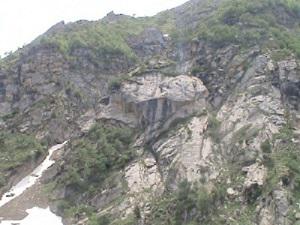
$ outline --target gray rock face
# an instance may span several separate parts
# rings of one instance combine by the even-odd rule
[[[275,190],[272,193],[272,197],[267,199],[266,201],[259,211],[258,222],[259,220],[259,225],[277,224],[279,225],[292,224],[292,223],[288,215],[289,211],[290,204],[288,200],[288,192],[281,187],[277,187],[279,188]]]
[[[204,134],[207,129],[207,124],[208,116],[193,117],[186,126],[180,129],[173,135],[164,140],[160,140],[153,145],[153,149],[159,157],[160,168],[163,172],[164,181],[168,186],[170,188],[176,188],[177,184],[186,179],[191,182],[200,181],[204,183],[208,183],[218,177],[220,170],[219,164],[222,160],[218,154],[218,152],[210,138],[206,138]]]
[[[265,167],[256,163],[248,167],[243,168],[243,172],[244,170],[247,174],[247,176],[244,183],[244,189],[245,197],[248,202],[252,202],[256,200],[260,194],[261,190],[261,189],[265,183],[267,175],[267,171]]]
[[[63,31],[65,27],[65,22],[63,21],[61,21],[51,27],[46,33],[47,34],[51,34],[56,32]]]
[[[283,99],[285,102],[289,102],[290,105],[294,107],[292,108],[298,111],[300,102],[299,103],[300,89],[300,77],[298,67],[299,67],[297,62],[294,58],[292,58],[278,62],[279,78],[281,82],[281,83],[280,87]]]
[[[128,40],[129,44],[133,49],[138,56],[141,57],[146,58],[150,58],[153,56],[163,54],[166,49],[167,45],[167,41],[166,37],[164,37],[162,32],[159,29],[155,28],[146,28],[140,35],[136,37],[132,37]]]
[[[11,105],[9,103],[5,102],[1,103],[0,104],[0,115],[6,115],[10,113],[11,111]]]
[[[82,68],[76,68],[71,64],[76,62],[67,60],[63,54],[58,50],[56,46],[46,45],[34,45],[24,49],[16,63],[12,64],[10,68],[1,68],[0,77],[0,116],[8,116],[5,122],[7,129],[16,129],[21,132],[34,134],[38,139],[48,139],[50,143],[63,141],[71,135],[77,135],[81,130],[85,130],[84,125],[74,122],[85,113],[93,108],[103,96],[107,95],[107,78],[103,75],[99,74],[99,68],[87,60],[88,56],[83,53],[77,48],[78,53],[76,60],[82,60]],[[118,57],[114,57],[117,66],[111,67],[109,71],[102,68],[104,73],[114,72],[119,73],[126,68],[128,68],[128,64],[123,60],[123,56]],[[52,32],[60,32],[59,30],[65,28],[61,27],[57,30]],[[112,65],[114,64],[112,59]]]
[[[134,66],[134,61],[130,60],[124,55],[120,53],[117,53],[109,55],[109,57],[104,55],[101,59],[94,59],[95,57],[93,52],[88,48],[80,47],[72,50],[71,54],[74,59],[70,66],[75,69],[85,73],[88,72],[94,74],[111,74],[126,73],[130,68]]]
[[[261,150],[260,143],[267,139],[271,138],[273,134],[277,133],[282,126],[286,123],[284,115],[285,110],[283,104],[282,106],[280,89],[273,86],[270,79],[267,74],[270,73],[269,67],[271,60],[266,56],[262,55],[255,58],[251,67],[241,76],[240,81],[235,88],[235,94],[231,94],[219,111],[217,117],[221,121],[223,121],[220,129],[224,136],[222,143],[224,152],[240,162],[240,163],[248,166],[254,163],[256,158],[261,156]],[[242,139],[239,138],[241,135]],[[249,136],[246,135],[247,132]]]
[[[205,99],[208,95],[208,91],[201,81],[197,78],[184,75],[173,77],[166,77],[159,74],[151,74],[134,78],[124,83],[119,93],[112,97],[111,103],[108,107],[108,111],[103,113],[102,117],[108,116],[113,118],[112,111],[115,115],[115,118],[122,119],[118,115],[123,114],[123,121],[125,122],[131,120],[127,118],[135,118],[134,123],[141,127],[146,129],[145,135],[148,140],[153,137],[159,135],[158,130],[165,130],[177,119],[184,119],[196,113],[201,113],[206,107]]]
[[[289,224],[288,214],[290,203],[288,202],[287,193],[286,191],[282,189],[283,190],[275,190],[273,193],[275,202],[275,206],[276,224],[280,225]]]
[[[265,209],[262,209],[259,215],[259,225],[273,225],[274,223],[274,216],[272,212],[271,213],[269,209],[263,208]]]

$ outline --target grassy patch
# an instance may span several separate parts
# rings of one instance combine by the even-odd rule
[[[57,185],[67,187],[73,193],[65,199],[72,207],[76,206],[78,195],[92,196],[100,191],[103,186],[108,182],[112,185],[114,185],[114,179],[110,179],[113,175],[114,171],[117,171],[125,167],[135,156],[135,152],[130,146],[133,136],[133,130],[126,128],[122,128],[98,124],[91,129],[88,134],[83,137],[73,141],[71,145],[71,152],[68,158],[64,174],[56,181]],[[68,205],[65,205],[65,211],[68,210]]]
[[[132,131],[126,128],[106,127],[98,125],[92,128],[86,137],[78,140],[73,143],[71,160],[70,165],[73,165],[68,169],[64,182],[69,185],[73,185],[79,188],[90,188],[93,184],[97,184],[105,179],[108,173],[113,170],[122,168],[134,157],[134,153],[130,146],[132,138]]]
[[[178,190],[174,193],[167,193],[158,201],[153,203],[152,211],[149,215],[150,217],[147,224],[159,225],[160,224],[178,225],[189,224],[207,224],[211,221],[211,217],[213,213],[215,213],[216,208],[219,203],[224,201],[226,191],[222,188],[223,186],[221,185],[209,192],[204,187],[198,186],[193,186],[185,180],[179,186]]]
[[[114,216],[112,215],[106,214],[108,215],[97,216],[97,214],[94,214],[89,220],[88,225],[136,225],[138,224],[138,220],[135,216],[134,214],[129,215],[124,219],[113,219]]]
[[[27,162],[31,161],[35,161],[44,151],[45,153],[45,148],[33,137],[28,135],[15,133],[4,132],[0,132],[0,178],[1,176],[0,183],[0,187],[4,186],[7,180],[6,173],[11,170],[13,170]]]
[[[80,24],[80,23],[67,24],[64,30],[47,34],[36,40],[35,44],[48,44],[56,46],[64,55],[69,56],[72,51],[77,48],[81,48],[90,49],[93,53],[92,57],[96,60],[100,58],[105,58],[106,56],[119,55],[123,55],[132,60],[137,60],[136,56],[128,44],[127,40],[132,36],[139,35],[146,27],[160,27],[162,30],[169,31],[173,29],[171,24],[173,20],[167,15],[163,14],[159,16],[150,18],[141,18],[125,17],[120,20],[110,23],[103,21],[93,22]]]
[[[96,22],[85,24],[73,24],[69,25],[69,29],[65,29],[64,31],[46,35],[37,40],[42,44],[52,44],[58,47],[60,51],[66,55],[69,55],[74,49],[78,48],[82,48],[91,49],[94,54],[96,58],[105,56],[106,55],[113,55],[122,54],[130,58],[135,58],[135,55],[127,44],[125,39],[131,34],[134,34],[141,31],[143,26],[142,24],[139,26],[134,19],[130,19],[110,25],[103,22]],[[132,28],[136,26],[136,30]]]
[[[220,131],[221,122],[217,119],[215,115],[214,116],[213,114],[209,116],[208,119],[207,134],[211,137],[212,137],[215,142],[218,143],[220,141],[221,135],[219,129]]]
[[[300,19],[300,2],[293,0],[260,0],[248,1],[244,0],[232,1],[230,0],[225,2],[214,14],[211,18],[203,23],[199,24],[197,31],[197,36],[211,43],[217,47],[222,47],[231,44],[238,44],[246,48],[257,44],[263,46],[274,49],[280,49],[285,52],[293,52],[300,57],[300,38],[299,28],[296,24],[297,18]],[[294,21],[294,26],[289,29],[283,25],[281,25],[279,20],[277,20],[278,14],[277,9],[281,8],[283,7],[291,20]]]
[[[273,191],[278,185],[280,182],[291,193],[289,196],[291,205],[290,208],[290,213],[293,214],[293,210],[299,210],[299,206],[296,204],[300,203],[300,163],[299,165],[300,157],[300,150],[297,144],[292,141],[294,137],[293,129],[290,123],[287,123],[287,125],[280,129],[279,133],[274,135],[272,142],[270,145],[274,146],[271,152],[267,151],[264,151],[264,160],[265,164],[268,168],[268,173],[267,182],[263,190],[264,194],[267,195]],[[295,219],[294,217],[291,218]]]

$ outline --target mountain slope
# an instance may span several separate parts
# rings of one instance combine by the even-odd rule
[[[52,210],[65,218],[65,224],[241,224],[273,225],[298,224],[300,193],[299,140],[300,128],[299,117],[300,75],[299,71],[300,43],[300,3],[295,0],[255,0],[250,2],[245,0],[192,0],[183,5],[148,18],[138,18],[110,13],[100,21],[83,21],[67,24],[59,23],[28,45],[2,60],[0,66],[0,126],[4,133],[3,140],[11,155],[20,154],[20,147],[14,143],[21,137],[29,143],[16,164],[14,156],[9,159],[10,165],[0,171],[12,183],[12,173],[28,162],[28,151],[38,145],[38,153],[43,155],[42,147],[70,140],[59,161],[51,168],[42,181],[48,194]],[[9,187],[1,182],[3,191]]]

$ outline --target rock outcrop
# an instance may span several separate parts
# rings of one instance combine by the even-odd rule
[[[133,77],[122,85],[119,92],[111,96],[110,103],[104,111],[100,115],[101,118],[115,119],[126,123],[130,122],[136,126],[142,128],[146,128],[144,141],[148,141],[152,138],[156,137],[163,131],[167,130],[174,121],[180,119],[184,119],[198,113],[199,114],[206,109],[206,102],[205,100],[208,95],[207,89],[199,79],[194,77],[183,75],[172,77],[167,77],[160,74],[147,74],[139,77]]]

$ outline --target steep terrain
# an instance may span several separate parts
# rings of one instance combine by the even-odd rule
[[[63,217],[65,224],[111,225],[208,224],[291,225],[300,223],[300,112],[300,2],[296,0],[192,0],[183,5],[148,18],[138,18],[110,13],[100,21],[81,21],[67,24],[59,23],[28,45],[0,61],[0,194],[18,181],[23,173],[30,170],[44,158],[47,147],[69,140],[57,162],[44,175],[41,181],[52,211]]]

